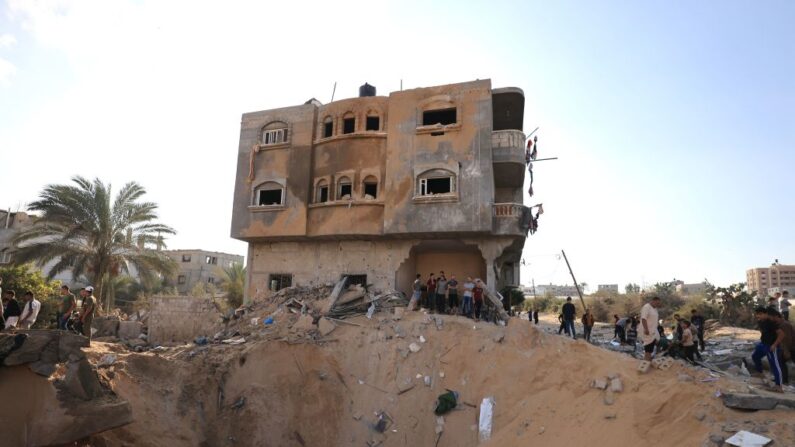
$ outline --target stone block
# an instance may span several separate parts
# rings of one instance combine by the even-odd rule
[[[614,378],[610,381],[610,389],[614,392],[622,392],[623,390],[623,385],[621,381],[618,377]]]
[[[647,361],[641,361],[638,366],[637,368],[638,372],[643,373],[644,373],[648,372],[651,366],[651,363]]]
[[[606,389],[608,385],[606,380],[599,378],[601,379],[596,379],[592,381],[591,387],[596,389],[605,390]]]
[[[64,385],[69,393],[76,397],[86,400],[101,397],[103,393],[101,385],[96,374],[87,359],[84,358],[77,361],[67,363],[67,368],[66,375],[64,379]]]
[[[13,366],[36,362],[40,359],[42,353],[51,342],[53,342],[58,335],[58,331],[30,331],[23,344],[16,350],[10,353],[5,359],[3,364],[7,366]]]
[[[320,333],[324,336],[328,335],[336,329],[336,325],[332,322],[326,318],[320,318],[318,326]]]

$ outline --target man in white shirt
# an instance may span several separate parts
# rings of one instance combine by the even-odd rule
[[[659,317],[657,309],[661,304],[661,299],[656,295],[651,301],[643,306],[640,314],[641,332],[640,337],[644,346],[644,359],[650,362],[653,351],[660,336],[657,328]]]
[[[28,290],[24,295],[24,301],[25,301],[17,326],[22,329],[30,329],[31,327],[36,321],[41,305],[39,301],[35,299],[33,293]]]

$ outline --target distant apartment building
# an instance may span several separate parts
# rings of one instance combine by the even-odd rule
[[[706,291],[707,286],[707,282],[695,283],[687,283],[681,282],[676,284],[675,288],[676,292],[683,296],[690,296],[702,294]]]
[[[175,287],[180,294],[188,294],[197,283],[218,285],[223,270],[235,263],[243,264],[243,256],[225,253],[193,249],[189,250],[165,250],[165,254],[177,263],[177,271],[169,283]]]
[[[617,284],[602,284],[598,285],[598,292],[614,293],[618,293],[619,289],[619,285]]]
[[[32,226],[38,217],[21,211],[15,212],[0,210],[0,266],[12,264],[14,260],[15,247],[12,240],[22,231]],[[71,270],[66,270],[54,276],[53,279],[70,286],[82,286],[87,285],[73,278]],[[57,263],[59,259],[54,259],[41,268],[42,273],[46,276],[52,267]]]
[[[537,296],[548,294],[559,297],[570,296],[578,296],[577,288],[573,285],[557,285],[549,284],[547,285],[536,285],[536,290]]]
[[[788,265],[780,264],[777,259],[771,266],[765,267],[748,269],[746,272],[747,286],[750,291],[756,291],[759,296],[766,296],[776,292],[787,290],[791,293],[795,293],[795,265]]]

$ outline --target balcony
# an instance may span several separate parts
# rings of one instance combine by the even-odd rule
[[[531,216],[530,208],[518,203],[495,203],[493,206],[493,233],[497,235],[501,235],[520,236],[525,237],[529,228]]]
[[[495,184],[496,187],[523,187],[525,172],[525,136],[523,132],[516,130],[501,130],[492,132],[492,156]]]

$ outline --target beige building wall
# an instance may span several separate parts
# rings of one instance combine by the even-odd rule
[[[747,288],[751,291],[756,291],[758,295],[763,296],[769,295],[769,289],[776,288],[782,290],[795,290],[795,265],[785,265],[776,263],[769,267],[757,268],[753,268],[746,271]]]

